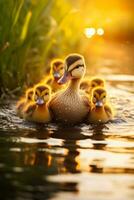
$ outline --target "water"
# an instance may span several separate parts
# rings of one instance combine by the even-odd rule
[[[54,124],[46,125],[39,125],[25,122],[17,117],[15,111],[15,102],[6,102],[1,104],[0,117],[0,199],[12,200],[24,200],[43,199],[58,200],[60,199],[69,200],[130,200],[134,199],[134,114],[134,76],[124,76],[127,78],[123,82],[120,76],[114,76],[114,81],[112,77],[107,77],[108,81],[109,79],[107,88],[110,93],[110,99],[116,111],[116,116],[114,120],[104,125],[87,125],[83,124],[70,128],[64,127],[60,127]]]

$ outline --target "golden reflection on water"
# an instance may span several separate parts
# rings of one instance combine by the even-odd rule
[[[13,111],[8,108],[3,108],[4,112],[8,118],[4,117],[2,119],[2,130],[4,126],[4,132],[1,131],[0,139],[1,151],[0,163],[1,181],[6,185],[7,183],[18,191],[18,186],[14,186],[14,182],[21,185],[21,189],[22,195],[24,195],[22,191],[28,191],[26,200],[32,200],[28,197],[32,190],[36,190],[40,194],[46,195],[45,191],[49,190],[50,200],[63,199],[63,197],[84,200],[90,196],[90,200],[96,199],[96,196],[103,200],[109,199],[112,200],[118,200],[124,198],[124,200],[132,200],[134,194],[132,190],[134,186],[134,155],[133,157],[134,151],[134,121],[133,102],[134,98],[133,93],[133,85],[128,76],[128,82],[123,83],[119,80],[117,75],[117,81],[109,81],[107,88],[108,92],[110,92],[110,99],[117,112],[115,119],[107,124],[97,125],[91,125],[81,124],[80,126],[70,127],[63,127],[52,124],[45,126],[41,126],[33,124],[29,124],[25,123],[13,115]],[[124,88],[128,88],[128,84],[132,90],[129,91]],[[124,86],[122,88],[118,87],[119,83]],[[122,192],[119,193],[118,187],[122,189]],[[10,181],[7,177],[11,177]],[[32,189],[28,190],[30,186]]]
[[[134,173],[134,161],[132,155],[134,146],[133,142],[125,142],[121,140],[116,140],[116,137],[110,135],[110,136],[105,135],[103,131],[106,126],[104,125],[98,125],[93,127],[93,135],[82,135],[82,129],[78,127],[72,128],[64,128],[60,127],[52,131],[46,130],[38,132],[28,133],[24,136],[19,138],[18,139],[17,143],[24,143],[23,152],[23,166],[42,166],[47,169],[51,168],[55,168],[58,173],[76,173],[87,172],[94,173],[92,172],[101,173]],[[18,157],[20,152],[12,149],[12,153],[18,154]]]

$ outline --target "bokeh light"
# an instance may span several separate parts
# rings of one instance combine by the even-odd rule
[[[91,38],[94,34],[95,36],[96,30],[95,28],[94,28],[85,28],[84,32],[87,38]]]
[[[104,35],[104,29],[102,28],[98,28],[97,30],[97,34],[101,36]]]

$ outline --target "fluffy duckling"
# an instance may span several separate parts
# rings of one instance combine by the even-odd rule
[[[51,94],[51,90],[49,86],[48,85],[44,85],[38,84],[40,85],[36,85],[34,91],[33,99],[35,102],[28,105],[24,111],[24,118],[29,121],[32,121],[40,123],[46,123],[52,120],[51,119],[51,118],[48,106],[49,106],[49,102]]]
[[[89,114],[88,121],[92,123],[105,123],[112,119],[113,117],[113,112],[111,107],[107,102],[107,94],[106,90],[102,87],[98,87],[94,89],[93,89],[92,93],[91,102],[91,109]]]
[[[85,62],[83,56],[82,56],[78,54],[69,54],[65,59],[65,69],[64,74],[60,80],[59,79],[58,83],[63,84],[69,81],[67,88],[55,94],[50,102],[50,108],[53,114],[54,118],[54,120],[68,124],[74,124],[82,122],[87,115],[89,111],[89,103],[88,99],[85,95],[81,95],[79,87],[80,87],[80,83],[85,73],[86,69]]]
[[[80,88],[82,91],[86,91],[84,92],[89,95],[90,91],[90,80],[89,79],[85,79],[81,82],[80,87]]]
[[[59,59],[56,59],[51,62],[51,66],[50,75],[46,78],[45,83],[51,86],[53,92],[55,92],[59,90],[64,88],[65,86],[59,84],[58,81],[62,76],[64,72],[64,64],[63,60]]]
[[[23,117],[23,110],[25,107],[26,106],[30,103],[32,102],[33,94],[34,93],[33,88],[30,88],[26,91],[25,96],[26,97],[23,97],[18,101],[16,106],[17,114],[18,115],[21,117]]]
[[[92,92],[92,90],[96,87],[105,87],[105,82],[103,78],[97,77],[93,77],[90,81],[90,92]]]
[[[103,79],[99,77],[94,77],[90,80],[91,79],[85,79],[81,82],[80,87],[80,89],[85,91],[88,95],[91,94],[92,90],[96,87],[100,86],[101,87],[105,87],[105,83],[104,79]]]

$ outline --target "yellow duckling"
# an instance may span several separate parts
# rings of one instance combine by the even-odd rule
[[[105,87],[105,83],[104,79],[103,79],[99,77],[94,77],[91,79],[85,79],[81,82],[80,87],[80,89],[85,91],[88,95],[91,94],[92,90],[96,87],[100,86],[101,87]]]
[[[92,92],[92,90],[96,87],[105,87],[105,80],[103,78],[97,77],[93,77],[90,81],[90,92]]]
[[[74,124],[82,122],[87,115],[89,111],[89,103],[88,99],[85,95],[81,95],[79,87],[80,87],[80,83],[85,73],[86,69],[85,62],[83,56],[82,56],[78,54],[71,54],[66,57],[65,62],[65,69],[63,77],[58,81],[58,83],[63,84],[70,80],[70,82],[67,88],[55,94],[50,102],[50,107],[53,114],[55,120],[69,124]]]
[[[51,118],[48,106],[49,106],[49,102],[51,95],[51,90],[49,86],[48,85],[44,85],[38,84],[40,85],[36,85],[34,91],[33,99],[35,102],[30,104],[25,108],[24,113],[24,118],[29,121],[32,121],[40,123],[46,123],[51,121]]]
[[[45,83],[51,86],[53,92],[55,92],[59,90],[64,88],[65,86],[62,85],[58,83],[58,81],[62,76],[64,72],[64,64],[63,60],[59,59],[56,59],[51,62],[51,66],[50,75],[46,78]]]
[[[88,121],[94,123],[105,123],[112,119],[113,117],[113,111],[111,107],[107,102],[107,94],[106,90],[102,87],[98,87],[94,89],[93,89],[92,93],[91,102],[91,109],[88,117]]]
[[[26,91],[25,96],[26,97],[23,97],[18,101],[16,106],[17,114],[18,115],[21,117],[23,117],[23,110],[25,107],[27,105],[32,102],[33,94],[34,93],[33,88],[30,88]]]
[[[86,94],[89,94],[90,92],[90,80],[89,79],[85,79],[81,82],[80,87],[80,88],[83,92],[84,90]]]

